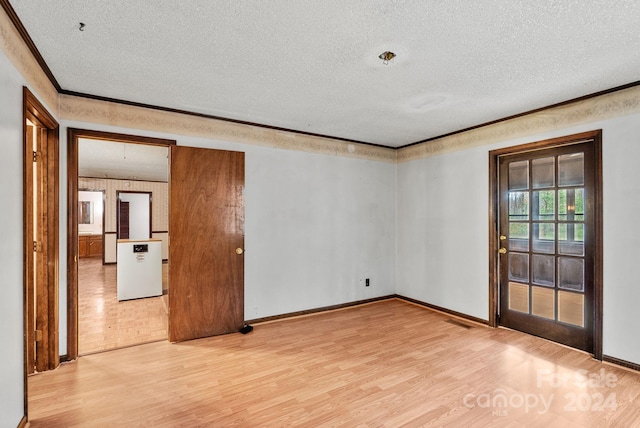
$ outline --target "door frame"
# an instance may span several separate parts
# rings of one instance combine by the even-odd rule
[[[594,265],[593,330],[593,357],[602,361],[603,303],[603,270],[602,195],[602,129],[581,133],[489,151],[489,297],[489,326],[496,328],[500,326],[499,317],[499,298],[500,294],[499,283],[500,278],[499,271],[499,206],[500,200],[498,174],[499,170],[499,160],[501,156],[575,144],[581,142],[592,140],[594,145],[595,159],[595,187],[594,204],[595,254]]]
[[[152,239],[153,231],[153,196],[152,192],[148,191],[122,190],[116,190],[116,233],[117,239],[121,239],[120,236],[120,209],[119,209],[121,201],[120,196],[122,194],[148,194],[149,212],[149,239]],[[170,165],[167,166],[170,167]]]
[[[176,140],[141,136],[83,129],[68,128],[67,133],[67,269],[67,354],[63,357],[66,362],[78,358],[78,180],[78,146],[80,138],[84,138],[114,142],[151,145],[169,147],[176,144]]]
[[[23,276],[24,356],[24,412],[28,416],[28,403],[27,376],[31,362],[35,363],[30,354],[35,345],[35,332],[38,322],[34,325],[33,319],[39,311],[45,319],[42,333],[44,348],[43,365],[45,370],[55,369],[59,364],[58,328],[59,330],[58,297],[59,277],[58,273],[59,257],[59,124],[32,92],[25,86],[23,90],[23,113],[22,117],[23,133]],[[41,157],[40,161],[45,163],[43,169],[47,179],[46,188],[38,190],[45,195],[37,199],[45,201],[46,219],[43,225],[44,230],[42,247],[45,258],[46,284],[36,284],[36,287],[43,287],[35,293],[46,296],[46,301],[33,303],[34,296],[33,291],[34,278],[33,249],[34,236],[33,201],[34,197],[33,180],[34,159],[33,142],[27,138],[27,119],[38,124],[41,129],[44,149],[37,156]]]

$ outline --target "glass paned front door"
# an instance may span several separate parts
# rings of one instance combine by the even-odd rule
[[[575,322],[584,317],[564,316],[561,320],[556,310],[559,289],[576,293],[584,292],[584,202],[584,156],[582,152],[560,155],[509,163],[508,174],[509,228],[511,249],[507,255],[509,262],[509,280],[518,283],[518,301],[523,303],[522,294],[526,289],[529,306],[525,311],[529,314],[581,326]],[[571,300],[573,314],[584,310],[584,301],[576,296]],[[554,173],[558,170],[558,180]]]
[[[591,161],[588,142],[572,145],[506,156],[499,161],[500,203],[499,211],[501,240],[500,273],[500,324],[584,349],[588,348],[587,322],[590,318],[592,275],[593,264],[589,246],[593,246],[594,226],[593,212],[587,208],[593,204],[593,172],[585,168]]]

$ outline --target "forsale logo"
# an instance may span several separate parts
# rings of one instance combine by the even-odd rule
[[[608,373],[604,368],[595,373],[590,373],[585,370],[578,370],[575,372],[555,373],[550,370],[545,370],[539,369],[537,373],[537,387],[541,388],[546,385],[555,388],[565,387],[594,388],[613,388],[617,386],[618,378],[614,373]]]

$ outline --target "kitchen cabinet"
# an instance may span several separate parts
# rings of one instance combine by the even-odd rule
[[[79,235],[79,241],[78,254],[80,258],[89,257],[95,257],[102,256],[102,248],[103,248],[101,235]]]

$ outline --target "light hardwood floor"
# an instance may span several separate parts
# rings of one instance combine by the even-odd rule
[[[162,427],[381,426],[522,427],[640,427],[640,373],[593,360],[589,355],[531,336],[513,331],[451,321],[452,317],[395,299],[335,311],[256,325],[250,335],[233,334],[175,344],[159,342],[86,356],[61,367],[29,378],[29,412],[31,427],[144,426]]]
[[[116,265],[103,265],[100,258],[79,258],[78,275],[78,348],[80,355],[161,340],[167,340],[167,296],[155,297],[118,302],[117,298],[116,277]],[[163,289],[166,289],[166,273],[167,265],[163,264]]]

